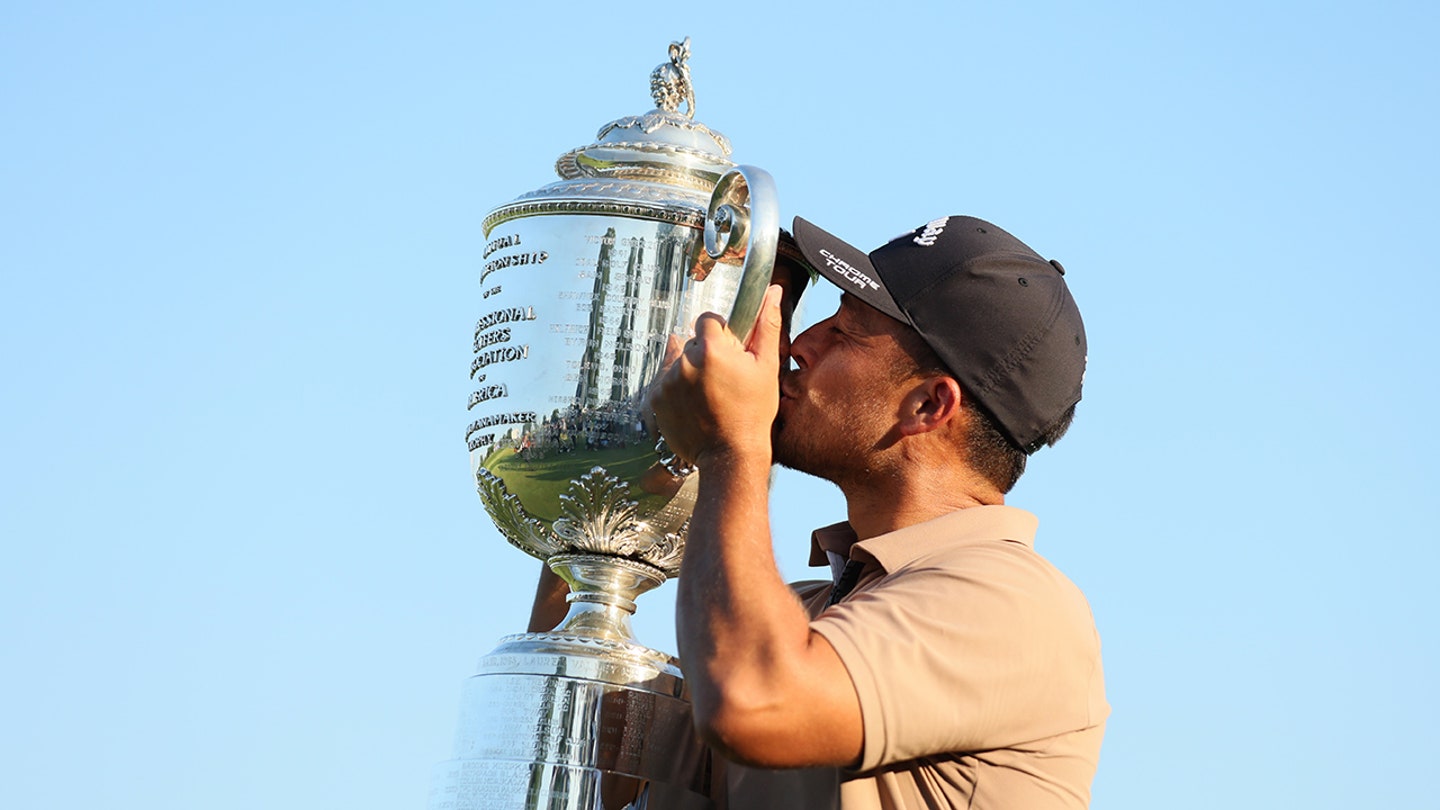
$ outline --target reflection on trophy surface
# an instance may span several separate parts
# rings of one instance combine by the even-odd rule
[[[607,123],[591,144],[563,154],[554,166],[561,179],[498,207],[486,217],[469,410],[466,438],[481,501],[506,540],[550,565],[571,587],[569,615],[552,632],[509,635],[486,657],[464,687],[453,759],[438,767],[430,810],[533,808],[605,810],[709,807],[684,682],[673,658],[635,642],[629,625],[637,596],[678,573],[698,475],[672,462],[646,426],[645,393],[704,311],[726,314],[742,339],[752,324],[770,278],[779,226],[773,183],[765,171],[731,164],[728,139],[695,120],[688,40],[670,45],[670,59],[649,76],[655,110]]]

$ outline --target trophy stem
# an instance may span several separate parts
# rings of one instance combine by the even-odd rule
[[[629,559],[606,555],[582,554],[563,554],[550,557],[546,563],[569,584],[571,591],[567,598],[570,607],[566,616],[553,632],[566,635],[575,635],[638,644],[634,636],[630,618],[636,609],[635,597],[664,583],[666,577],[662,570],[654,566]]]

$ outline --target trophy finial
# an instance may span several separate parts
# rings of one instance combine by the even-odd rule
[[[686,176],[695,173],[698,164],[706,164],[703,181],[690,187],[708,192],[718,178],[733,166],[726,158],[731,150],[728,138],[695,119],[696,103],[688,61],[690,54],[690,37],[669,45],[669,61],[656,67],[650,74],[650,86],[655,108],[641,115],[629,116],[612,121],[600,128],[596,143],[567,153],[557,160],[556,171],[564,179],[598,176],[601,171],[609,176],[632,174],[637,165],[644,179],[654,179],[655,155],[663,153],[680,169],[667,175],[670,180],[689,185]],[[644,153],[641,162],[617,161],[613,154],[593,155],[592,150],[619,146]]]
[[[672,42],[669,46],[669,62],[658,66],[650,73],[651,93],[657,108],[662,111],[674,113],[679,111],[680,103],[685,103],[685,115],[693,120],[695,113],[695,99],[687,62],[690,55],[690,39],[687,35],[682,42]]]

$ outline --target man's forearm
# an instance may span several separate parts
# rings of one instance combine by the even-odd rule
[[[858,759],[864,734],[857,697],[844,665],[829,642],[810,628],[809,617],[780,576],[772,552],[768,511],[772,424],[779,408],[780,310],[780,286],[769,288],[749,341],[742,347],[720,317],[707,313],[696,320],[695,334],[663,379],[655,402],[657,423],[674,450],[695,461],[701,475],[679,584],[677,631],[683,668],[691,691],[697,731],[730,759],[768,767],[851,764]]]
[[[703,461],[698,497],[679,583],[677,625],[681,657],[689,681],[699,727],[724,749],[731,750],[748,725],[776,715],[798,675],[797,665],[810,637],[807,615],[782,578],[774,561],[768,518],[769,454],[720,453]]]
[[[566,599],[569,589],[567,583],[552,571],[549,566],[543,564],[532,608],[528,632],[546,632],[555,628],[565,616],[568,610]]]

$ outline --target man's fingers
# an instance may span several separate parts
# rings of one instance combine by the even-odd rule
[[[759,315],[746,347],[748,352],[765,362],[778,362],[780,337],[782,322],[780,306],[783,291],[780,286],[771,284],[767,289],[761,304]]]
[[[705,312],[698,317],[695,323],[695,334],[697,338],[704,340],[718,335],[726,330],[727,322],[725,318],[714,312]]]
[[[672,333],[668,336],[664,356],[662,360],[661,367],[663,369],[667,368],[679,357],[683,350],[684,342],[679,336]]]
[[[740,348],[739,342],[728,329],[726,319],[714,312],[705,312],[696,319],[693,337],[685,345],[682,360],[687,359],[696,368],[706,365],[706,355],[717,350],[723,351],[730,347]]]

